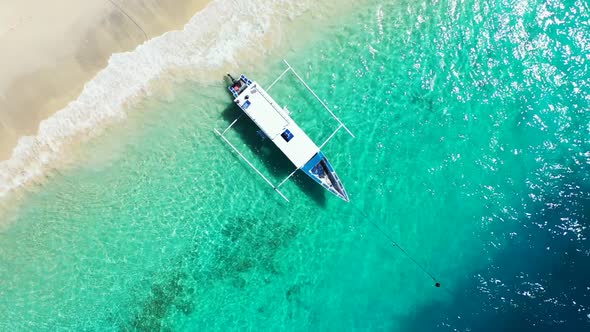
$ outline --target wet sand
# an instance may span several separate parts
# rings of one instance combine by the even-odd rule
[[[167,31],[179,29],[198,11],[206,6],[208,0],[89,0],[85,1],[69,0],[58,0],[45,3],[32,0],[7,0],[0,3],[0,44],[3,50],[0,54],[0,160],[8,159],[20,136],[35,134],[40,122],[65,106],[79,95],[85,83],[95,76],[98,71],[105,67],[111,54],[131,50],[140,44]]]

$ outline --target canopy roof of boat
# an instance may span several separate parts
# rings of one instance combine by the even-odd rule
[[[309,163],[305,171],[315,180],[344,200],[349,201],[348,196],[335,172],[320,150],[342,127],[354,138],[353,134],[345,125],[328,107],[291,66],[287,61],[283,60],[287,67],[268,87],[268,91],[288,72],[292,73],[339,124],[338,128],[318,147],[292,119],[287,111],[279,106],[267,92],[255,82],[250,80],[242,74],[239,80],[235,80],[228,74],[233,83],[228,88],[234,97],[234,101],[257,125],[290,160],[297,167],[276,186],[241,153],[224,135],[241,117],[236,118],[226,129],[221,132],[217,128],[213,130],[260,176],[286,201],[290,200],[278,189],[297,171]],[[313,168],[319,164],[311,158],[318,158],[323,173],[318,170],[314,175]],[[328,175],[331,185],[328,185],[322,175],[330,171],[332,178]]]
[[[312,158],[320,149],[292,119],[288,113],[278,105],[270,95],[257,83],[253,82],[234,100],[242,109],[256,124],[264,133],[287,157],[297,168],[301,167]]]

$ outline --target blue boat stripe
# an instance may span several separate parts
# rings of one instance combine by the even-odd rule
[[[324,157],[323,153],[320,150],[318,153],[305,164],[300,168],[304,171],[307,172],[309,171],[321,161]]]

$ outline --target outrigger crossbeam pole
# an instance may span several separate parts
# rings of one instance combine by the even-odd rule
[[[301,168],[297,168],[292,172],[284,179],[283,180],[277,187],[277,188],[281,187],[284,183],[296,173],[296,171],[300,169]]]
[[[340,129],[344,128],[350,136],[355,137],[354,135],[346,126],[319,97],[300,76],[286,60],[282,61],[288,66],[269,86],[266,90],[268,91],[290,71],[291,71],[304,86],[315,98],[330,114],[339,124],[339,125],[321,145],[319,148],[321,150],[335,135]],[[223,132],[219,132],[215,127],[214,132],[227,143],[238,155],[242,159],[269,185],[286,201],[289,202],[288,198],[278,189],[297,172],[300,168],[294,170],[276,186],[265,176],[224,136],[227,131],[231,129],[244,114],[245,113],[241,113]],[[263,96],[272,106],[272,103],[263,95]]]
[[[243,113],[241,113],[221,134],[222,135],[224,135],[228,130],[232,128],[235,123],[245,114]]]
[[[221,133],[215,128],[214,130],[216,134],[224,140],[242,159],[260,176],[264,179],[266,183],[270,185],[280,196],[288,202],[289,202],[288,198],[278,189],[278,187],[273,185],[271,181],[258,170],[240,151]]]
[[[341,123],[336,130],[323,142],[319,148],[321,150],[324,146],[324,145],[328,143],[339,130],[344,127],[345,128]]]
[[[289,65],[288,68],[283,71],[269,86],[266,90],[269,91],[288,71],[292,70],[292,69]]]
[[[296,77],[316,99],[331,115],[354,139],[355,137],[354,135],[346,126],[330,109],[309,86],[301,77],[291,66],[287,61],[283,59],[283,62],[288,66],[287,70],[283,72],[279,78],[273,82],[273,84],[277,82],[280,77],[286,73],[286,71],[291,70]]]

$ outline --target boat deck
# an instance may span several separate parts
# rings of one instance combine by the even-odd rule
[[[318,147],[293,120],[286,108],[281,108],[277,102],[257,83],[250,80],[242,74],[239,79],[234,79],[231,74],[227,75],[231,82],[228,89],[234,98],[234,102],[239,106],[244,113],[239,115],[226,129],[221,132],[215,128],[215,132],[223,140],[269,185],[285,200],[289,201],[287,197],[278,189],[300,169],[315,181],[340,198],[348,202],[349,198],[343,185],[330,163],[320,150],[340,129],[344,129],[354,138],[352,133],[307,84],[295,70],[289,65],[287,61],[283,60],[287,67],[268,87],[269,91],[286,73],[291,72],[329,113],[339,124],[338,128]],[[293,171],[276,186],[240,152],[224,135],[243,115],[247,115],[260,129],[283,153],[296,167]]]
[[[287,111],[280,107],[268,93],[254,81],[247,88],[242,91],[234,101],[257,125],[262,131],[287,157],[298,169],[303,166],[321,150],[291,118]]]

